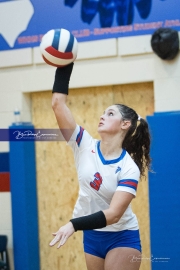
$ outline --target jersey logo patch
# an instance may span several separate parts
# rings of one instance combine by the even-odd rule
[[[121,171],[121,168],[118,166],[115,172],[115,174],[120,171]]]
[[[95,180],[90,182],[90,186],[94,189],[98,191],[99,190],[102,183],[102,179],[103,180],[100,174],[100,172],[99,174],[98,172],[94,174],[95,179],[93,179]]]

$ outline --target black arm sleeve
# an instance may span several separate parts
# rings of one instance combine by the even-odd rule
[[[53,87],[52,93],[56,92],[58,93],[62,93],[68,95],[69,82],[71,75],[74,63],[72,63],[66,66],[62,67],[56,69],[55,77]]]
[[[72,223],[75,230],[75,231],[82,230],[90,230],[97,229],[101,228],[106,227],[107,223],[106,222],[106,218],[103,212],[104,211],[100,211],[93,214],[87,216],[76,218],[70,220]]]

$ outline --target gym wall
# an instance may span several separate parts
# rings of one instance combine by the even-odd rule
[[[82,124],[95,137],[96,122],[91,123],[91,119],[99,116],[106,105],[117,99],[125,102],[136,109],[143,116],[150,115],[154,112],[167,112],[180,110],[180,93],[179,89],[180,77],[180,61],[179,54],[174,61],[163,61],[153,54],[150,45],[150,36],[131,37],[88,42],[79,44],[79,53],[72,76],[70,84],[72,105],[72,110],[78,123]],[[8,128],[14,120],[13,112],[16,106],[20,109],[22,121],[26,122],[30,121],[40,128],[47,122],[47,127],[56,127],[56,121],[51,108],[51,92],[55,69],[44,64],[39,53],[39,48],[25,49],[0,52],[0,128]],[[50,239],[50,233],[58,227],[63,220],[70,217],[77,192],[77,179],[71,175],[75,175],[75,169],[64,172],[59,169],[65,162],[65,158],[60,166],[61,154],[66,157],[72,155],[70,151],[64,144],[58,143],[51,144],[43,142],[36,145],[37,149],[36,154],[39,211],[39,225],[41,269],[46,270],[45,264],[48,260],[52,264],[52,250],[49,250],[48,243]],[[150,241],[149,234],[149,220],[147,215],[148,203],[148,180],[140,182],[137,199],[133,201],[133,208],[138,217],[142,231],[142,238],[145,248],[145,256],[150,257],[149,245]],[[12,238],[11,211],[11,192],[0,192],[0,234],[7,234],[9,239],[8,246],[11,255],[13,247]],[[77,248],[77,252],[81,251],[81,234],[77,233],[76,239],[70,239],[66,247],[59,253],[54,249],[54,263],[58,269],[68,269],[69,263],[74,265],[77,260],[71,248],[71,244]],[[63,188],[58,191],[56,186],[52,186],[49,193],[48,184],[52,181],[60,186],[62,175],[68,178],[70,186],[74,185],[74,189],[68,194],[73,196],[72,200],[68,199],[63,202],[62,192]],[[93,112],[93,117],[89,116],[84,104],[78,107],[72,104],[81,104],[87,95],[91,95],[90,99],[95,100],[97,114],[90,103],[88,109]],[[9,153],[9,142],[0,142],[0,153]],[[56,166],[50,168],[45,166],[40,170],[46,161],[49,165],[52,159]],[[143,264],[142,270],[150,269],[150,264],[147,259]],[[42,184],[45,173],[50,171],[52,175],[47,175]],[[60,217],[58,207],[64,211]],[[58,160],[54,159],[53,148]],[[139,209],[145,214],[140,216]],[[57,168],[58,177],[53,168]],[[46,235],[48,242],[43,242]],[[83,113],[78,117],[80,109]],[[63,268],[61,263],[67,264]],[[47,219],[49,223],[51,226],[46,224]],[[62,150],[57,151],[58,147]],[[55,200],[58,196],[59,200]]]

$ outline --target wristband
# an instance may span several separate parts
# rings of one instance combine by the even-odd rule
[[[86,216],[73,219],[70,220],[72,223],[75,230],[75,231],[82,230],[88,230],[99,229],[105,227],[106,227],[107,223],[106,222],[106,218],[103,212],[104,211],[100,211],[93,214]]]
[[[58,93],[62,93],[68,95],[69,82],[73,67],[74,63],[72,63],[68,65],[63,67],[59,68],[56,69],[55,77],[53,87],[52,93],[56,92]]]

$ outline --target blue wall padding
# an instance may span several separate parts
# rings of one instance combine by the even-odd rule
[[[0,172],[9,172],[9,152],[4,152],[6,153],[0,153]]]
[[[14,256],[14,260],[15,270],[39,270],[40,268],[39,256],[38,225],[37,195],[36,188],[36,178],[35,143],[32,141],[20,141],[16,141],[18,142],[10,141],[10,160],[11,190],[12,212],[13,234]],[[10,129],[14,129],[23,128],[31,129],[35,128],[31,125],[27,125],[25,124],[18,126],[11,126]]]
[[[149,173],[149,194],[150,216],[150,237],[152,261],[151,264],[153,270],[159,270],[180,269],[180,193],[180,112],[170,112],[168,113],[156,113],[152,116],[147,117],[151,132],[152,140],[151,154],[152,160],[152,168],[155,173]]]

